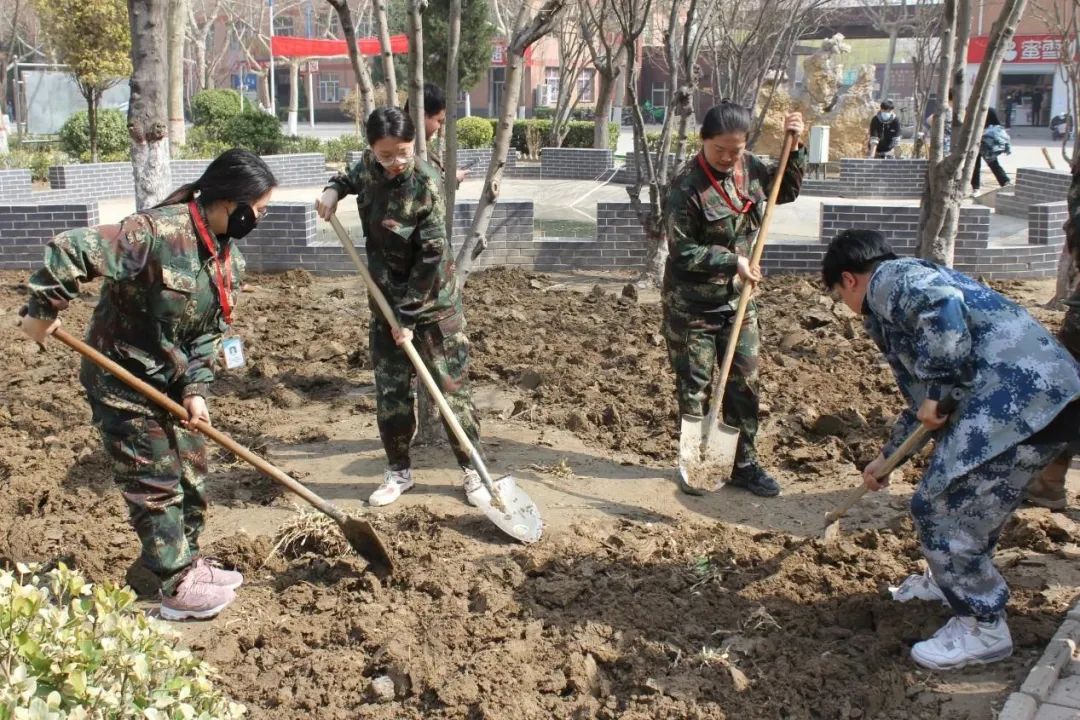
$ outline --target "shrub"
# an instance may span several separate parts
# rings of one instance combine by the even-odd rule
[[[327,141],[325,151],[328,162],[335,163],[344,163],[346,160],[346,154],[351,151],[358,151],[366,148],[366,142],[363,138],[353,134],[345,134],[338,138]]]
[[[702,144],[699,133],[691,133],[686,139],[686,144],[684,153],[684,157],[688,157],[694,155],[701,149]],[[648,132],[646,135],[647,146],[652,154],[659,151],[661,132]],[[674,153],[677,146],[677,139],[674,132],[669,142],[669,152]]]
[[[237,115],[226,122],[221,131],[219,139],[228,146],[244,148],[261,155],[277,153],[284,142],[280,122],[272,115],[257,110]]]
[[[458,120],[456,124],[458,144],[460,148],[470,149],[491,147],[494,137],[494,129],[490,122],[484,119],[476,117],[466,117]]]
[[[287,136],[282,141],[277,152],[284,154],[319,153],[324,153],[325,149],[323,143],[319,138],[306,136]]]
[[[135,606],[136,595],[128,588],[92,584],[62,564],[45,574],[20,564],[15,573],[0,570],[0,658],[5,658],[6,682],[0,685],[0,718],[41,718],[51,720],[88,720],[92,718],[138,718],[148,720],[183,718],[203,720],[242,718],[246,712],[244,706],[232,702],[212,686],[213,669],[187,651],[177,647],[179,635],[162,622],[149,618]]]
[[[545,140],[550,134],[551,120],[534,120],[519,120],[514,122],[511,138],[511,148],[516,150],[523,155],[528,155],[527,128],[534,127]],[[568,125],[568,131],[561,147],[574,148],[593,148],[594,122],[572,121]],[[618,123],[608,123],[608,148],[614,151],[617,146],[619,131]],[[490,119],[491,126],[497,129],[498,120]]]
[[[31,143],[21,142],[13,137],[9,154],[0,157],[0,169],[30,169],[34,182],[47,182],[49,166],[68,164],[75,160],[59,149],[56,143],[47,143],[35,142]]]
[[[121,160],[129,157],[130,149],[130,137],[127,127],[127,117],[122,111],[114,109],[99,109],[97,115],[97,135],[98,151],[100,156],[118,156]],[[59,137],[62,150],[72,156],[89,159],[90,147],[88,111],[80,110],[69,117],[60,130]]]
[[[549,120],[553,117],[553,108],[545,106],[538,106],[534,108],[534,119]]]
[[[219,134],[229,120],[241,114],[241,101],[240,96],[236,91],[225,89],[208,89],[196,93],[191,100],[192,123],[197,127],[205,127],[213,140]]]

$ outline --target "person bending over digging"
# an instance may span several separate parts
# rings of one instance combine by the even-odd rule
[[[669,252],[663,280],[663,332],[675,378],[680,415],[705,416],[714,367],[722,359],[738,304],[742,282],[758,283],[762,277],[759,267],[750,265],[751,245],[776,170],[745,150],[752,119],[749,109],[725,101],[709,110],[701,127],[702,151],[679,171],[672,182],[668,200],[667,232]],[[758,462],[754,443],[758,425],[759,396],[758,385],[759,331],[755,300],[750,300],[723,400],[723,421],[740,430],[735,466],[728,484],[762,496],[777,496],[781,486]],[[807,155],[800,145],[787,164],[777,202],[790,203],[798,197]],[[802,135],[804,122],[798,112],[787,115],[784,129]]]
[[[369,343],[377,391],[377,421],[388,464],[382,485],[368,499],[375,506],[389,505],[414,486],[409,450],[416,428],[413,385],[414,369],[400,345],[415,337],[420,354],[474,446],[479,447],[479,427],[468,387],[469,342],[466,335],[461,293],[445,232],[445,210],[438,170],[413,156],[414,126],[408,115],[398,108],[379,108],[367,119],[366,132],[369,148],[358,162],[345,173],[334,177],[317,202],[318,215],[327,220],[335,213],[339,198],[355,193],[366,242],[366,251],[372,276],[393,307],[403,330],[394,335],[372,300]],[[485,492],[466,450],[459,445],[454,434],[447,428],[451,446],[462,470],[466,500],[475,505],[478,492]]]
[[[431,83],[425,83],[423,88],[424,110],[424,126],[425,138],[429,143],[435,135],[444,127],[447,114],[447,103],[444,91],[439,87]],[[436,153],[429,152],[428,161],[439,170],[441,175],[445,176],[445,169],[442,161]],[[461,168],[456,168],[456,178],[459,185],[468,174],[468,170]],[[404,112],[411,117],[409,101],[404,105]]]
[[[265,214],[277,181],[261,157],[234,148],[213,160],[199,179],[178,189],[156,207],[129,216],[119,223],[63,232],[47,245],[45,265],[28,279],[30,297],[19,323],[22,330],[41,345],[59,325],[58,313],[79,295],[81,283],[103,277],[103,286],[87,332],[87,343],[183,405],[193,420],[211,422],[205,397],[221,359],[223,336],[231,324],[245,263],[234,241],[247,235]],[[79,376],[86,390],[93,417],[142,546],[141,562],[161,580],[161,615],[167,620],[212,618],[233,601],[243,579],[239,573],[223,570],[197,554],[207,506],[203,483],[208,467],[205,439],[116,378],[84,358]]]
[[[940,600],[956,613],[932,638],[913,644],[911,658],[924,667],[941,670],[997,661],[1011,655],[1013,644],[1004,613],[1010,590],[991,560],[1003,526],[1021,501],[1031,476],[1061,452],[1080,426],[1080,365],[1032,316],[1002,295],[956,271],[921,260],[897,258],[881,234],[873,230],[847,230],[833,239],[823,260],[823,284],[863,319],[865,329],[886,357],[908,405],[895,424],[882,453],[863,470],[864,485],[878,491],[889,482],[875,479],[885,460],[921,422],[935,433],[936,447],[911,499],[911,510],[928,569],[925,575],[913,575],[892,591],[896,600]],[[963,395],[951,417],[938,417],[937,402],[958,387]]]

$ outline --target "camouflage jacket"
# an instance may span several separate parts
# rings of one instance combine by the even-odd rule
[[[218,361],[221,339],[226,327],[215,283],[215,264],[197,234],[187,205],[174,205],[133,214],[117,225],[107,225],[64,232],[47,245],[45,266],[30,277],[28,311],[32,317],[50,318],[79,294],[80,284],[103,277],[103,286],[87,332],[87,342],[149,383],[174,397],[206,394]],[[95,386],[105,393],[119,384],[96,376],[105,372],[84,362],[83,381],[94,395]],[[244,259],[235,244],[231,249],[232,303],[234,309],[244,270]]]
[[[991,289],[958,272],[922,260],[900,259],[881,263],[870,277],[864,307],[864,326],[887,359],[909,406],[897,420],[883,454],[890,455],[917,426],[916,411],[924,399],[940,399],[953,387],[962,387],[965,396],[941,432],[924,480],[933,494],[943,491],[951,481],[1014,446],[1048,425],[1067,404],[1080,397],[1080,364],[1025,310]]]
[[[776,169],[749,152],[743,155],[745,177],[740,191],[754,203],[750,211],[743,214],[736,213],[712,184],[696,157],[684,165],[673,178],[667,199],[665,217],[669,254],[665,270],[664,289],[665,298],[690,310],[711,311],[731,303],[738,295],[733,286],[738,255],[750,256],[752,248],[752,240],[759,225]],[[799,193],[807,157],[805,149],[799,149],[789,158],[778,197],[778,203],[794,202]],[[723,174],[711,171],[731,199],[737,203],[733,173]]]
[[[399,176],[390,178],[368,149],[358,162],[345,173],[332,178],[328,187],[335,189],[340,197],[355,193],[366,242],[366,253],[372,276],[395,310],[399,321],[404,327],[433,323],[462,312],[461,296],[445,228],[445,205],[441,192],[439,172],[430,165],[420,160]]]

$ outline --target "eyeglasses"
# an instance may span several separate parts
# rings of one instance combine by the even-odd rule
[[[404,165],[413,159],[415,153],[411,150],[408,152],[403,154],[386,156],[380,154],[376,154],[375,157],[378,163],[384,167],[392,167],[396,165]]]

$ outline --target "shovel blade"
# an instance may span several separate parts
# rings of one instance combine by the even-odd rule
[[[543,524],[537,507],[525,491],[521,489],[514,477],[507,475],[493,481],[490,489],[491,495],[481,492],[474,494],[473,499],[488,519],[508,535],[525,544],[530,544],[539,540],[542,534]]]
[[[684,414],[681,421],[679,455],[679,486],[687,494],[699,495],[720,489],[726,482],[733,468],[739,435],[739,430],[717,420],[710,428],[705,417]]]
[[[369,563],[369,569],[381,579],[385,579],[393,574],[393,562],[383,542],[369,522],[358,518],[346,516],[337,521],[346,539],[354,550]]]

